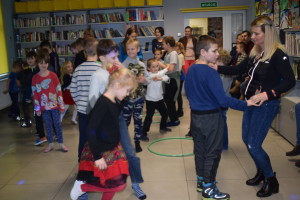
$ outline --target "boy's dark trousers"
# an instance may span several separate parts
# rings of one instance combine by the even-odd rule
[[[144,121],[143,130],[144,134],[148,132],[150,129],[151,124],[152,122],[152,118],[154,114],[156,108],[158,110],[161,116],[160,129],[162,129],[166,128],[167,119],[168,117],[166,107],[164,101],[162,100],[155,102],[146,100],[146,116]]]
[[[10,115],[11,113],[13,117],[17,117],[20,116],[20,112],[18,99],[19,95],[18,94],[20,93],[16,92],[14,93],[10,92],[9,93],[12,103],[10,110]]]
[[[165,91],[164,98],[167,108],[168,115],[170,119],[171,122],[174,122],[178,120],[178,118],[176,110],[176,100],[174,98],[178,88],[177,84],[175,79],[171,78],[170,77],[170,82],[169,84],[165,84]]]
[[[31,103],[29,103],[24,100],[22,103],[22,107],[24,116],[24,122],[26,123],[30,123],[31,117],[30,119],[30,114],[31,110],[30,112]]]
[[[221,157],[221,155],[223,144],[223,137],[224,121],[220,110],[200,111],[195,111],[191,110],[191,132],[193,136],[194,145],[194,149],[196,169],[197,176],[203,177],[205,183],[209,183],[214,182],[216,177],[217,171]]]

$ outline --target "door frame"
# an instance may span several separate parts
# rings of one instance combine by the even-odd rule
[[[223,48],[230,51],[232,47],[232,34],[231,29],[232,31],[231,25],[232,27],[231,18],[232,14],[237,14],[239,13],[243,15],[243,30],[247,29],[246,28],[246,10],[242,9],[240,10],[223,10],[217,11],[219,10],[213,11],[204,11],[194,12],[196,11],[189,12],[187,11],[183,12],[184,18],[184,27],[188,26],[189,24],[189,19],[192,18],[203,18],[218,17],[222,17],[223,19]]]

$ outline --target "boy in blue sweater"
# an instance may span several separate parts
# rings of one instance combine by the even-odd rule
[[[191,132],[193,136],[196,171],[197,175],[197,191],[202,192],[202,199],[205,200],[219,199],[226,200],[231,199],[229,194],[220,192],[216,186],[216,177],[218,166],[220,161],[223,143],[223,135],[224,121],[222,117],[222,107],[229,107],[238,110],[244,110],[247,106],[256,105],[251,101],[243,101],[232,98],[225,94],[219,74],[216,70],[208,66],[208,63],[215,63],[218,56],[218,45],[216,39],[206,35],[200,37],[197,46],[197,51],[200,52],[200,57],[189,69],[186,78],[185,88],[187,97],[188,98],[191,110]]]

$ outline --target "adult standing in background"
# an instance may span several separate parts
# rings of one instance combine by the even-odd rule
[[[252,38],[254,46],[250,53],[249,58],[247,58],[238,65],[229,67],[217,66],[219,72],[225,74],[230,75],[248,73],[250,77],[245,88],[244,95],[246,99],[250,99],[262,106],[256,107],[247,107],[243,114],[242,129],[242,138],[257,168],[257,173],[254,178],[247,180],[245,184],[252,186],[258,185],[263,181],[263,187],[255,194],[259,197],[267,197],[279,192],[279,184],[275,173],[272,168],[269,156],[262,147],[263,142],[266,137],[272,122],[279,110],[280,104],[279,100],[282,94],[286,92],[295,85],[295,77],[289,61],[288,55],[285,52],[285,48],[280,42],[279,37],[272,20],[266,16],[260,16],[251,23]]]
[[[126,50],[126,44],[129,39],[137,39],[138,34],[136,30],[132,27],[128,28],[125,34],[125,38],[124,39],[119,45],[119,60],[121,63],[125,61],[125,60],[128,56]],[[139,60],[142,60],[143,58],[142,49],[141,47],[137,55]]]
[[[179,43],[180,42],[184,45],[185,51],[185,62],[183,67],[183,71],[185,75],[186,74],[189,67],[195,62],[196,58],[196,48],[197,40],[196,38],[192,36],[192,29],[190,26],[186,26],[185,29],[185,36],[179,39]]]
[[[246,45],[246,47],[245,51],[247,55],[249,55],[254,45],[254,44],[251,40],[251,35],[250,31],[246,30],[242,32],[243,41]]]
[[[162,43],[163,41],[164,31],[163,27],[156,27],[155,30],[155,34],[156,38],[152,40],[152,51],[154,55],[156,49],[163,50]]]

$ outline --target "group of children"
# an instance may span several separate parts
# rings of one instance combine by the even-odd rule
[[[98,40],[92,37],[84,40],[83,49],[86,61],[77,66],[74,72],[72,62],[68,61],[63,64],[59,81],[57,72],[57,66],[51,64],[50,50],[46,48],[40,49],[36,57],[33,52],[28,53],[27,60],[29,67],[20,72],[16,63],[9,81],[21,74],[17,80],[23,80],[22,86],[23,102],[25,109],[33,99],[35,116],[40,119],[35,121],[43,127],[42,117],[46,126],[47,140],[44,135],[39,135],[40,139],[49,141],[49,145],[43,152],[48,152],[54,149],[53,136],[53,128],[58,140],[60,150],[67,152],[68,148],[64,144],[61,123],[68,105],[76,105],[72,120],[77,125],[76,114],[78,112],[79,134],[80,132],[78,151],[79,171],[70,195],[73,200],[79,197],[96,186],[99,191],[103,191],[102,200],[111,199],[118,188],[125,185],[126,177],[130,174],[132,187],[139,199],[146,199],[146,195],[138,185],[144,181],[141,172],[140,160],[134,153],[142,151],[139,140],[150,141],[147,137],[155,110],[156,108],[161,115],[160,132],[164,133],[172,130],[168,127],[180,125],[178,118],[182,111],[182,103],[181,94],[184,78],[181,68],[184,62],[184,47],[171,36],[166,36],[163,40],[163,47],[166,53],[162,61],[163,51],[159,49],[154,52],[155,58],[148,60],[146,65],[138,59],[138,54],[140,50],[139,43],[136,39],[127,39],[125,47],[128,56],[121,65],[118,59],[119,46],[111,40],[107,39]],[[219,54],[216,39],[204,35],[198,42],[200,57],[187,71],[185,88],[191,109],[191,130],[194,140],[196,168],[198,180],[197,190],[202,192],[203,198],[212,199],[229,199],[229,194],[218,192],[215,179],[221,153],[224,122],[220,110],[227,107],[242,110],[247,106],[254,105],[251,101],[244,102],[226,96],[219,75],[212,68],[208,67],[208,63],[216,63]],[[131,145],[128,129],[132,115],[134,120],[134,131],[135,149]],[[14,93],[18,92],[14,84],[9,84],[9,92],[13,101]],[[143,103],[146,102],[146,116],[144,122],[142,122]],[[11,116],[15,118],[20,116],[19,111],[12,109]],[[202,138],[207,138],[208,143],[204,143]],[[175,108],[178,99],[178,109]],[[214,137],[206,135],[213,133]],[[25,70],[30,71],[27,75]],[[52,72],[48,69],[52,67]]]
[[[67,153],[68,149],[63,143],[63,138],[61,124],[65,111],[69,105],[75,105],[69,91],[69,87],[73,70],[73,64],[69,61],[65,62],[61,68],[60,68],[57,54],[51,50],[51,44],[47,41],[43,41],[40,45],[39,52],[31,51],[26,54],[26,62],[24,63],[17,61],[13,63],[13,67],[7,82],[7,89],[3,92],[5,93],[9,92],[12,102],[9,116],[20,122],[20,127],[29,127],[32,125],[31,116],[33,112],[36,131],[38,137],[34,143],[34,145],[39,145],[48,141],[50,145],[43,151],[46,153],[53,150],[54,146],[53,142],[54,138],[58,140],[60,150]],[[22,109],[24,118],[21,118],[19,106],[19,94],[21,94]],[[76,118],[77,112],[75,108],[74,110],[72,120],[73,124],[77,124]],[[45,136],[44,123],[46,129],[47,137]],[[59,80],[58,76],[60,76],[61,83]]]

